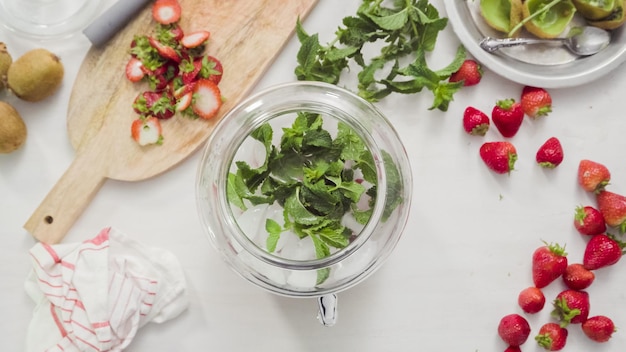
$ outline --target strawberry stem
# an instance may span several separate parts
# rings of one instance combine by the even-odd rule
[[[551,313],[551,316],[559,321],[561,327],[565,328],[570,324],[572,319],[581,314],[581,311],[578,309],[571,309],[568,305],[566,299],[562,297],[563,298],[557,299],[553,302],[554,309]]]

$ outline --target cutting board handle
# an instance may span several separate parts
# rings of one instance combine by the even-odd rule
[[[42,202],[25,224],[24,228],[38,240],[48,244],[54,244],[60,242],[101,187],[106,179],[104,175],[103,164],[95,163],[89,152],[89,148],[86,152],[79,153],[66,171],[50,191]]]

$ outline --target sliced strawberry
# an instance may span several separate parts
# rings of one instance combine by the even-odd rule
[[[200,30],[186,35],[180,40],[181,45],[187,48],[194,48],[200,46],[208,40],[210,36],[210,32],[204,30]]]
[[[214,82],[216,85],[220,83],[223,75],[223,67],[220,61],[216,58],[212,56],[208,55],[202,59],[202,68],[200,72],[201,77],[206,78]]]
[[[157,50],[157,51],[163,58],[171,60],[180,63],[181,61],[181,57],[173,47],[163,44],[153,37],[149,37],[149,42],[152,47]]]
[[[152,8],[152,15],[154,20],[159,23],[165,25],[171,24],[176,22],[180,20],[181,16],[181,6],[177,0],[156,0]]]
[[[137,82],[141,80],[145,75],[144,67],[141,61],[135,57],[131,57],[126,66],[126,77],[132,82]]]
[[[176,110],[179,111],[183,111],[187,109],[191,104],[193,100],[193,93],[194,92],[190,91],[178,98],[176,105]]]
[[[182,98],[185,95],[189,93],[193,93],[195,85],[195,82],[191,82],[193,83],[186,84],[179,87],[175,89],[172,93],[175,98],[178,99]]]
[[[186,85],[191,83],[195,81],[202,68],[203,64],[203,58],[197,58],[192,61],[188,60],[183,61],[180,66],[182,73],[182,82]]]
[[[151,144],[162,144],[163,139],[162,132],[162,128],[159,120],[155,117],[149,117],[145,119],[139,118],[133,121],[131,127],[131,136],[139,145],[143,146]]]
[[[216,116],[222,104],[221,92],[218,86],[213,82],[207,79],[200,79],[196,82],[193,93],[194,97],[192,104],[193,111],[200,117],[204,119],[210,119]]]
[[[173,96],[167,91],[160,92],[146,91],[138,95],[133,104],[133,109],[139,114],[143,116],[153,116],[162,119],[169,119],[175,114],[175,101]]]

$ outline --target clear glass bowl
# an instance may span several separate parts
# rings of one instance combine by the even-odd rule
[[[272,87],[245,100],[227,114],[216,126],[205,146],[197,175],[197,205],[203,227],[211,242],[235,272],[254,284],[277,294],[293,297],[320,297],[347,289],[362,281],[380,267],[398,243],[407,220],[411,201],[412,175],[406,152],[396,132],[386,118],[371,104],[354,94],[337,86],[318,82],[295,82]],[[315,256],[312,244],[292,233],[281,233],[281,240],[286,236],[282,250],[270,253],[266,248],[264,239],[259,240],[258,236],[265,237],[265,218],[270,217],[280,222],[283,216],[280,205],[251,206],[246,213],[230,204],[228,196],[228,175],[235,170],[234,162],[242,160],[250,163],[265,159],[265,147],[257,141],[250,142],[249,135],[263,124],[269,123],[274,126],[274,139],[280,139],[281,127],[289,127],[298,112],[319,114],[330,132],[338,121],[348,126],[360,137],[371,154],[375,165],[376,193],[369,220],[354,232],[348,245],[340,249],[333,249],[328,256]]]
[[[39,40],[58,39],[67,38],[83,30],[100,12],[103,6],[103,0],[0,0],[0,24],[9,30],[19,35]]]

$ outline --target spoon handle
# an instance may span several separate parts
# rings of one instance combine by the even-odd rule
[[[482,49],[488,52],[493,52],[501,48],[509,47],[528,44],[549,43],[561,42],[561,43],[565,40],[561,38],[548,39],[526,38],[504,38],[500,39],[496,38],[486,37],[481,40],[479,44]]]

